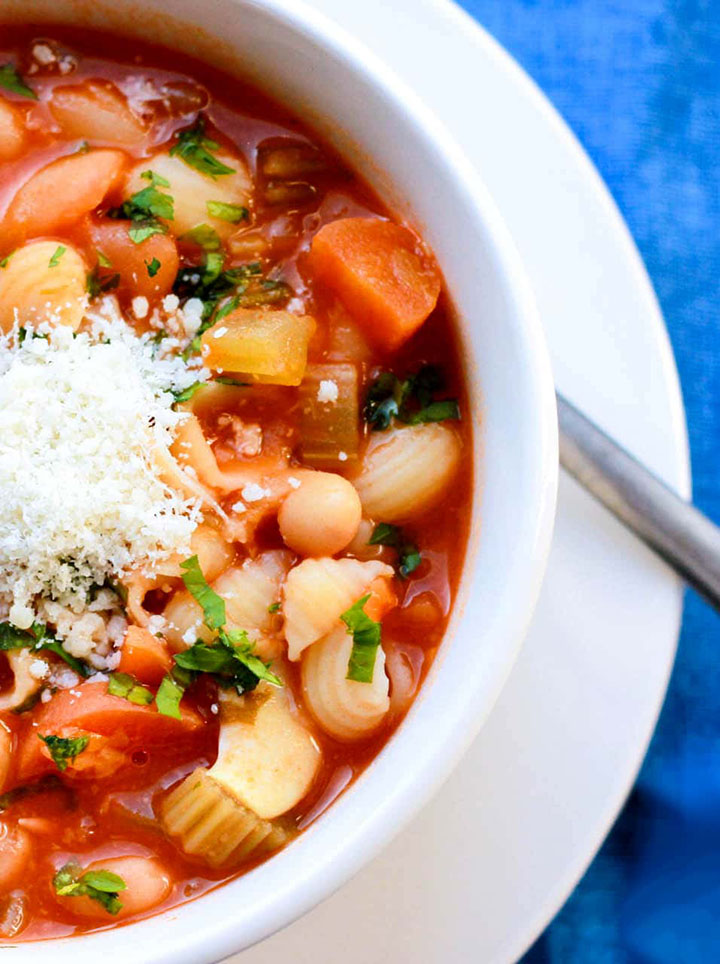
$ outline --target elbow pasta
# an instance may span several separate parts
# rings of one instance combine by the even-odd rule
[[[377,648],[372,682],[368,684],[347,679],[348,664],[353,640],[344,626],[340,626],[305,650],[302,661],[303,694],[309,710],[323,729],[337,740],[350,742],[366,738],[380,727],[390,707],[389,683],[385,670],[385,657],[382,647]]]
[[[0,943],[72,936],[168,911],[251,868],[297,838],[372,761],[402,722],[440,646],[460,574],[472,507],[472,419],[466,418],[462,358],[439,267],[421,239],[311,130],[248,84],[158,46],[84,30],[8,25],[0,15],[0,425],[0,654]]]

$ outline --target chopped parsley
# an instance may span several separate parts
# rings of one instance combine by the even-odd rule
[[[153,257],[151,261],[144,261],[148,275],[151,278],[155,277],[161,267],[161,262],[156,258],[158,257]]]
[[[119,286],[120,280],[120,274],[116,273],[109,275],[102,275],[100,271],[101,261],[91,272],[86,275],[86,289],[90,298],[94,298],[98,297],[102,294],[108,293],[114,290]],[[101,257],[99,251],[97,256]]]
[[[268,607],[268,614],[275,614],[280,611],[281,605],[279,601],[276,601]]]
[[[38,734],[39,739],[43,741],[48,748],[53,761],[60,771],[65,771],[69,765],[86,749],[89,741],[89,736],[83,736],[68,738],[50,734],[46,735]]]
[[[16,67],[9,63],[0,66],[0,87],[17,94],[35,100],[39,99],[37,95],[23,80]]]
[[[132,222],[127,232],[134,243],[139,244],[156,234],[166,234],[168,229],[164,221],[174,219],[174,198],[159,188],[170,188],[169,182],[152,171],[148,170],[142,173],[141,178],[151,181],[149,185],[134,194],[120,206],[107,212],[109,217],[127,219]]]
[[[125,881],[118,875],[104,869],[80,873],[80,868],[71,864],[66,864],[54,875],[53,884],[57,896],[75,897],[86,896],[98,902],[111,914],[116,915],[123,906],[118,897],[119,893],[127,889]]]
[[[104,268],[112,268],[112,263],[108,257],[104,253],[97,248],[96,250],[98,265]]]
[[[65,245],[58,245],[58,246],[49,261],[48,267],[52,268],[56,267],[59,263],[62,257],[65,253],[67,249]]]
[[[381,642],[381,627],[379,623],[369,617],[364,611],[364,607],[370,597],[368,593],[341,615],[341,619],[345,624],[349,633],[353,638],[353,643],[347,670],[346,678],[357,682],[372,683],[377,650]]]
[[[214,179],[234,173],[234,169],[224,164],[212,153],[220,150],[220,145],[205,135],[205,121],[201,116],[193,127],[179,132],[176,140],[169,152],[171,156],[178,156],[189,166]]]
[[[209,225],[205,223],[201,223],[190,230],[181,236],[180,240],[190,242],[196,245],[206,251],[213,252],[218,252],[221,248],[221,241],[217,232]]]
[[[210,216],[233,224],[236,224],[249,218],[249,212],[247,207],[218,201],[206,201],[206,207],[207,211]]]
[[[398,556],[398,572],[401,578],[405,579],[418,568],[422,560],[421,554],[417,546],[412,542],[406,539],[398,526],[380,523],[375,526],[368,545],[382,545],[391,547],[397,550]]]
[[[460,413],[457,399],[435,399],[434,395],[443,389],[444,381],[441,370],[435,365],[424,365],[415,373],[402,380],[390,372],[382,372],[371,385],[367,392],[362,416],[373,430],[386,430],[394,419],[409,425],[448,420],[460,420]]]
[[[108,685],[108,694],[123,698],[136,705],[149,705],[153,700],[153,694],[150,690],[143,686],[132,676],[126,673],[112,673],[109,678]]]

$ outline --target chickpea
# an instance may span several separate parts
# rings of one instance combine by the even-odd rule
[[[139,856],[124,856],[97,860],[83,868],[83,872],[103,869],[118,875],[124,880],[127,888],[119,893],[119,898],[123,906],[112,919],[120,919],[147,911],[163,901],[169,894],[171,887],[171,878],[158,860]],[[68,897],[57,897],[68,909],[79,915],[107,920],[109,916],[108,911],[99,903],[89,897]]]
[[[346,547],[354,537],[360,523],[362,511],[359,497],[352,484],[339,475],[319,471],[312,473],[303,473],[301,485],[287,496],[280,509],[278,519],[281,534],[286,544],[301,556],[332,556]]]
[[[28,833],[19,828],[10,829],[6,824],[0,823],[0,893],[6,893],[19,882],[27,868],[32,849],[31,839]]]

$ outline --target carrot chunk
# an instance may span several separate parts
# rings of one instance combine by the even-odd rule
[[[378,577],[371,582],[370,587],[370,597],[363,608],[366,614],[372,619],[379,622],[389,611],[397,606],[398,600],[397,596],[389,580],[383,577]]]
[[[172,666],[172,659],[165,645],[148,630],[138,626],[130,626],[127,631],[121,652],[121,657],[118,670],[131,675],[143,683],[151,685],[159,685],[162,679],[170,670]]]
[[[377,218],[346,218],[324,225],[313,239],[308,262],[312,274],[334,291],[377,347],[390,351],[397,349],[423,324],[435,306],[441,290],[441,278],[430,258],[424,253],[418,239],[408,228]]]
[[[135,750],[153,749],[169,742],[178,743],[197,735],[204,725],[203,720],[195,710],[183,705],[180,720],[160,714],[155,705],[139,705],[109,694],[107,683],[84,682],[76,687],[58,692],[35,712],[20,744],[14,783],[23,784],[46,773],[58,773],[58,768],[41,736],[51,736],[65,738],[88,737],[86,746],[67,766],[66,775],[71,776],[83,773],[94,776],[102,776],[123,766]]]
[[[79,219],[99,205],[118,181],[126,161],[126,156],[120,151],[102,149],[83,154],[77,153],[57,160],[36,172],[16,193],[8,208],[3,225],[3,245],[14,246],[26,239],[53,233]]]
[[[170,292],[179,268],[179,259],[176,243],[170,235],[155,234],[138,244],[133,241],[128,232],[130,221],[104,219],[92,223],[90,230],[91,239],[97,253],[97,257],[102,259],[103,275],[109,278],[116,274],[120,276],[119,285],[128,295],[145,297],[150,300],[157,300]]]

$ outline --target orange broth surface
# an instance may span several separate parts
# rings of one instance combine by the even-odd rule
[[[134,156],[149,156],[191,121],[193,105],[202,109],[213,135],[239,149],[256,184],[251,204],[251,226],[268,241],[261,258],[265,276],[288,284],[319,325],[309,347],[309,362],[327,360],[337,309],[336,301],[308,272],[304,261],[312,237],[322,225],[343,216],[393,217],[368,186],[297,118],[246,83],[173,51],[92,31],[45,25],[1,28],[0,63],[13,62],[38,95],[37,102],[8,95],[8,99],[24,112],[31,135],[22,158],[0,164],[0,213],[31,174],[78,144],[65,139],[46,106],[54,88],[98,79],[110,81],[129,98],[145,83],[172,91],[170,102],[156,103],[150,135]],[[125,765],[105,777],[68,780],[59,772],[5,799],[0,819],[6,830],[24,826],[32,834],[32,855],[21,882],[0,896],[0,933],[16,941],[47,939],[115,925],[113,917],[86,919],[73,912],[71,900],[58,901],[52,885],[53,874],[71,859],[84,866],[90,860],[133,854],[159,857],[173,883],[168,898],[152,914],[197,897],[257,863],[214,870],[184,854],[156,823],[156,807],[163,794],[196,767],[212,764],[217,753],[218,726],[211,709],[215,695],[212,684],[196,683],[186,697],[205,720],[200,732],[188,740],[151,748],[132,746]],[[472,450],[470,419],[457,423],[466,454],[451,491],[436,508],[403,527],[404,534],[421,548],[422,564],[409,578],[393,580],[399,603],[383,620],[383,638],[411,667],[412,686],[394,703],[381,731],[367,740],[348,746],[317,729],[315,737],[322,750],[322,766],[310,792],[289,815],[299,832],[316,819],[373,760],[401,722],[442,641],[463,564],[471,510]],[[365,387],[384,369],[402,375],[428,362],[443,367],[447,396],[459,399],[461,412],[468,412],[457,334],[446,294],[420,330],[392,356],[375,351],[361,367]],[[271,147],[300,145],[318,147],[328,165],[282,203],[267,203],[267,180],[258,167],[258,156]],[[257,386],[237,399],[237,413],[260,421],[268,438],[292,445],[298,441],[298,389],[278,386]],[[31,47],[40,38],[76,58],[72,71],[61,75],[53,65],[32,70]],[[40,704],[23,712],[0,713],[0,720],[13,732],[16,748],[34,737]],[[51,236],[74,245],[92,265],[96,256],[85,218]],[[209,407],[200,412],[203,427],[221,459],[224,439],[221,411]],[[255,551],[283,547],[277,521],[271,517],[257,529]],[[302,695],[297,664],[290,664],[290,680],[299,703]],[[9,684],[10,672],[0,652],[0,694]],[[148,610],[162,611],[162,592],[145,600]],[[115,292],[127,308],[134,292],[122,286]],[[181,263],[191,263],[196,252],[180,244]],[[393,550],[379,548],[377,558],[393,562]],[[0,258],[10,253],[4,249],[0,222]]]

